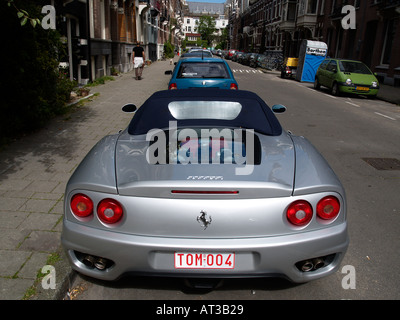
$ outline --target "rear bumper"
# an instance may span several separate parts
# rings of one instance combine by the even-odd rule
[[[346,223],[333,227],[320,230],[289,235],[259,238],[215,239],[194,239],[139,236],[117,233],[112,231],[90,228],[64,219],[62,238],[62,243],[73,269],[85,275],[104,280],[115,280],[126,274],[135,274],[159,276],[210,278],[265,277],[269,276],[284,277],[298,283],[310,281],[334,273],[339,267],[349,243]],[[235,252],[235,269],[175,269],[174,262],[174,252],[206,253],[220,253]],[[304,272],[295,265],[300,261],[329,256],[329,260],[326,265],[316,270]],[[82,257],[88,255],[107,258],[112,262],[103,270],[99,270],[84,263]]]

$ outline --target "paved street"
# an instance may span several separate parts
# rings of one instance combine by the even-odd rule
[[[282,279],[240,279],[228,280],[218,289],[205,292],[189,291],[179,279],[129,277],[112,283],[99,281],[79,276],[62,284],[70,269],[63,259],[56,264],[57,290],[43,290],[38,283],[38,293],[33,299],[55,298],[63,299],[61,287],[69,291],[74,299],[144,299],[148,300],[203,299],[399,299],[400,244],[398,230],[400,224],[398,192],[400,185],[400,170],[377,170],[363,159],[380,157],[400,159],[400,107],[383,101],[349,97],[333,97],[324,90],[315,91],[310,84],[280,78],[278,73],[257,71],[229,61],[241,89],[255,91],[271,106],[278,103],[286,105],[289,110],[278,117],[285,128],[297,135],[304,135],[319,149],[334,169],[346,188],[348,200],[350,247],[342,265],[354,266],[356,273],[356,289],[344,289],[341,284],[345,274],[340,271],[329,277],[301,285],[294,285]],[[166,89],[169,78],[163,72],[172,68],[167,61],[159,61],[144,69],[143,81],[135,81],[132,73],[125,74],[106,84],[93,88],[90,93],[99,93],[70,114],[52,121],[46,128],[32,135],[24,137],[0,152],[0,201],[2,205],[0,217],[0,299],[21,299],[34,283],[38,272],[46,263],[50,255],[59,249],[62,220],[63,194],[66,182],[83,157],[98,140],[107,134],[117,132],[129,123],[131,116],[120,111],[121,106],[129,102],[139,105],[155,91]]]

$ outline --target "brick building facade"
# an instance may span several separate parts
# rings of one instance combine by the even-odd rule
[[[77,80],[79,84],[84,84],[97,78],[117,72],[126,72],[132,70],[133,66],[132,59],[132,51],[136,42],[140,41],[146,52],[146,59],[154,61],[162,56],[164,42],[169,41],[178,45],[181,39],[178,35],[182,25],[179,21],[181,17],[184,0],[56,0],[54,5],[60,22],[57,27],[63,36],[68,56],[64,62],[69,71],[71,79]]]
[[[328,56],[333,57],[360,60],[367,64],[378,76],[382,83],[400,86],[400,0],[228,0],[227,5],[230,11],[229,18],[230,44],[231,48],[245,51],[281,53],[283,57],[298,56],[301,42],[305,39],[325,42],[328,46]],[[342,27],[342,21],[349,12],[342,13],[342,8],[347,5],[354,7],[356,24],[355,29],[346,29]]]

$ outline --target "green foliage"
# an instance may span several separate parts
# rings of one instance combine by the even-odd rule
[[[228,37],[229,37],[228,33],[228,29],[227,27],[222,30],[222,35],[219,37],[218,42],[218,46],[217,44],[216,49],[223,49],[221,50],[227,49],[228,45]]]
[[[211,45],[214,38],[215,27],[216,23],[214,18],[210,16],[201,16],[199,19],[198,27],[197,27],[202,39],[203,40],[207,41],[207,46]]]
[[[166,58],[174,58],[175,53],[174,52],[174,46],[170,43],[172,42],[168,41],[166,43],[165,41],[164,48],[164,53]]]
[[[28,20],[29,20],[32,27],[34,27],[39,24],[40,26],[41,22],[39,18],[34,18],[30,17],[30,14],[25,10],[18,7],[17,6],[14,1],[15,0],[6,0],[7,2],[8,7],[14,7],[17,13],[18,19],[19,17],[20,21],[21,26],[27,25],[26,24]]]
[[[21,25],[21,14],[17,14],[15,8],[3,2],[0,6],[0,18],[2,22],[2,28],[13,32],[3,32],[2,43],[2,76],[0,84],[3,93],[0,108],[1,115],[0,120],[0,143],[22,134],[41,127],[52,117],[65,111],[65,105],[69,98],[70,92],[76,83],[70,81],[68,75],[58,70],[60,55],[65,51],[57,31],[38,27],[34,28]],[[18,8],[23,8],[33,17],[41,17],[41,5],[35,5],[41,1],[16,1],[12,2]]]
[[[86,87],[94,87],[98,85],[105,84],[107,80],[108,81],[112,81],[116,79],[115,78],[111,76],[104,76],[99,78],[98,78],[93,81],[93,82],[86,85]]]

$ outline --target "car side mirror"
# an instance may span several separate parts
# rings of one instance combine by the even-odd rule
[[[275,113],[284,113],[287,109],[284,105],[278,104],[272,106],[272,111]]]
[[[172,74],[172,70],[167,70],[166,72],[165,70],[165,75],[169,75]]]
[[[122,107],[122,111],[126,112],[127,113],[133,113],[137,111],[137,109],[136,105],[132,104],[127,104]]]
[[[333,68],[332,71],[333,73],[337,73],[337,69],[335,68]]]

